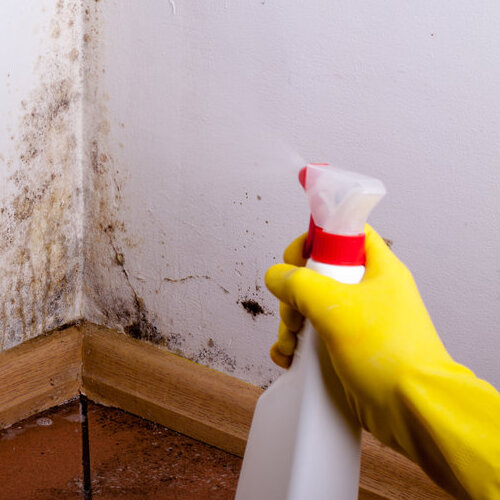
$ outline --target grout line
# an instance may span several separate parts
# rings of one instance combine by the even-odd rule
[[[89,440],[88,417],[88,402],[87,397],[81,394],[80,397],[80,414],[82,437],[82,458],[83,480],[83,494],[84,500],[92,500],[91,470],[90,465],[90,449]]]

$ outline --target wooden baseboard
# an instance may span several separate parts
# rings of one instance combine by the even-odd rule
[[[242,456],[256,402],[262,390],[250,384],[168,353],[163,349],[92,324],[86,324],[39,338],[0,354],[0,429],[30,415],[74,397],[81,391],[94,401],[119,408],[162,424],[172,429],[235,454]],[[363,433],[363,444],[359,500],[451,499],[449,495],[433,484],[418,466],[380,443],[368,433]]]
[[[243,453],[255,403],[262,390],[250,384],[194,363],[156,347],[108,330],[87,324],[84,333],[83,356],[83,392],[94,401],[118,407],[162,424],[170,428],[238,455]]]
[[[0,358],[0,429],[7,427],[20,420],[49,408],[65,402],[77,395],[81,385],[82,337],[80,330],[75,326],[62,331],[39,337],[1,353]]]

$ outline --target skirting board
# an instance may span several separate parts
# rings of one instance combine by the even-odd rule
[[[194,363],[170,353],[163,349],[92,324],[85,324],[33,340],[0,354],[0,428],[5,427],[23,418],[70,399],[82,392],[95,402],[120,408],[235,454],[242,456],[256,401],[263,390],[248,383]],[[415,464],[381,444],[368,433],[364,432],[359,500],[447,499],[452,498],[432,483]]]
[[[261,390],[252,385],[197,364],[153,346],[88,324],[84,327],[83,356],[83,391],[91,400],[118,407],[235,454],[242,456],[255,404]]]
[[[58,405],[75,397],[81,388],[82,338],[80,330],[75,326],[64,330],[41,336],[1,353],[0,358],[0,429],[7,427],[20,420],[54,406]]]

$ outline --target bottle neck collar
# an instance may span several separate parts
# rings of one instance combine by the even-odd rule
[[[305,259],[311,258],[315,261],[327,264],[345,266],[364,266],[366,262],[365,245],[365,234],[351,236],[331,234],[324,231],[316,225],[311,216],[308,236],[304,246],[303,253]]]

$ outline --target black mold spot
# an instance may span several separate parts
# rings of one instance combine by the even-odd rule
[[[241,304],[244,309],[255,318],[257,316],[261,314],[265,314],[265,310],[264,309],[256,300],[252,299],[246,299],[248,300],[241,301]]]

